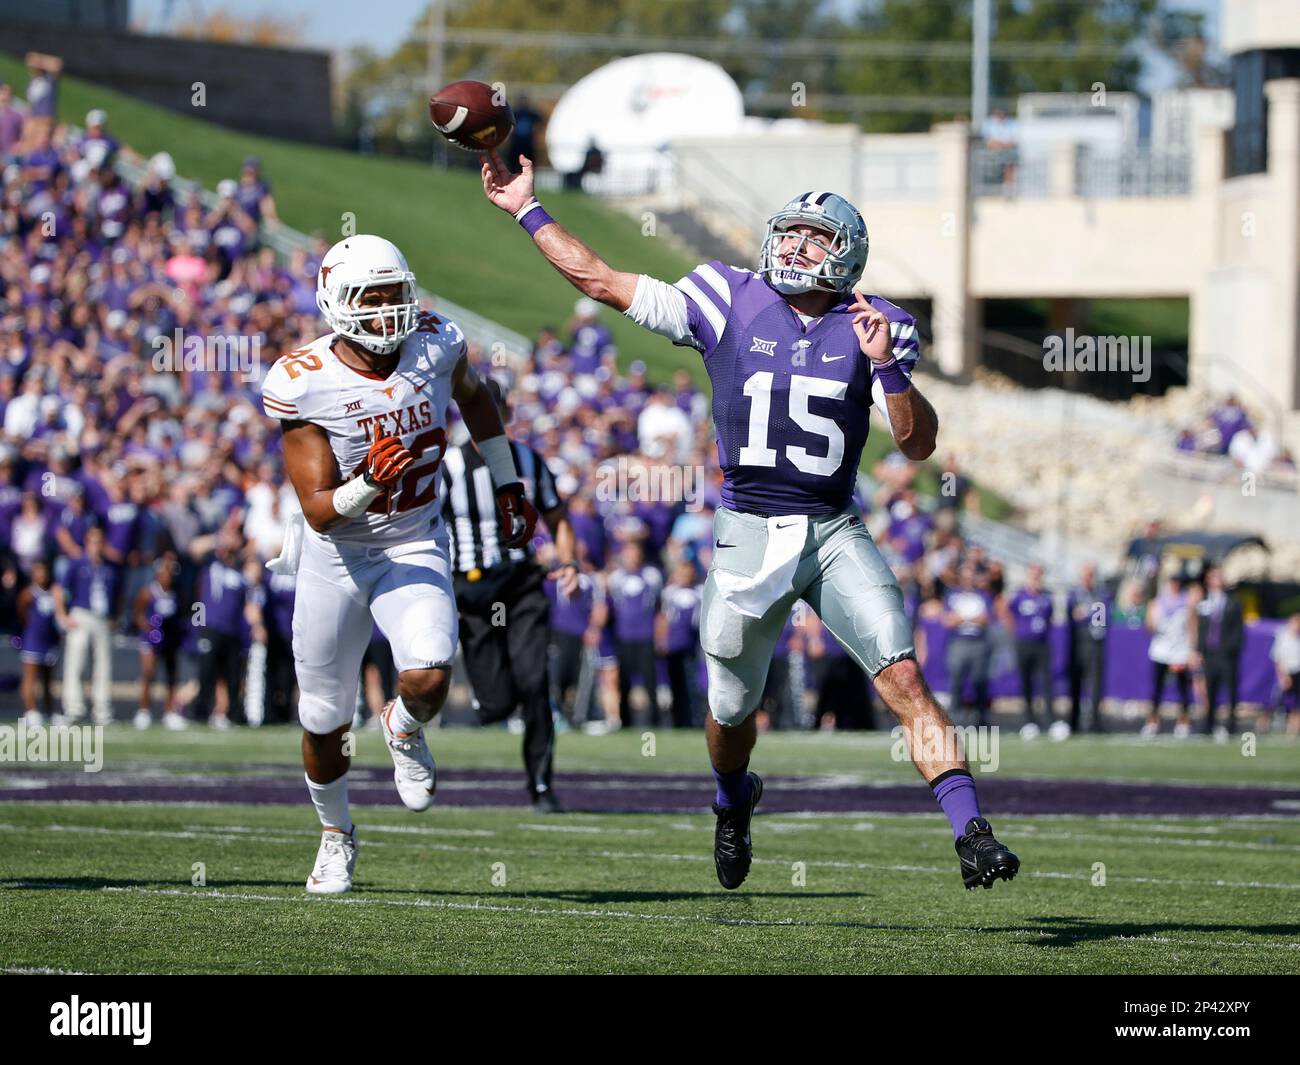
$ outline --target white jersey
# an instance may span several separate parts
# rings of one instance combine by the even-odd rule
[[[397,486],[381,494],[362,516],[333,527],[324,539],[387,546],[427,541],[441,534],[438,471],[446,451],[447,410],[451,395],[453,369],[466,350],[465,336],[455,324],[428,312],[420,316],[418,328],[399,346],[397,368],[386,378],[354,369],[341,361],[332,349],[333,333],[278,358],[261,384],[265,413],[282,421],[303,420],[319,426],[326,432],[343,481],[362,473],[369,448],[377,437],[396,435],[416,459]]]

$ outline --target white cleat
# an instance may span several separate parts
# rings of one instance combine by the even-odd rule
[[[1174,733],[1175,739],[1187,739],[1191,734],[1190,725],[1186,722],[1180,721],[1175,724]]]
[[[1040,734],[1040,728],[1035,722],[1027,722],[1020,730],[1020,735],[1022,739],[1029,741],[1037,739]]]
[[[306,883],[306,892],[313,894],[341,894],[350,891],[356,863],[358,846],[354,829],[350,835],[334,829],[323,830],[314,868]]]
[[[134,727],[138,730],[146,730],[150,728],[152,724],[152,717],[148,710],[141,708],[135,714],[133,720]]]
[[[1072,731],[1070,725],[1066,720],[1057,720],[1052,723],[1048,730],[1049,737],[1054,741],[1060,742],[1070,738]]]
[[[1156,722],[1147,721],[1142,727],[1139,734],[1143,738],[1153,738],[1159,734],[1159,724]]]
[[[164,728],[170,731],[186,731],[189,727],[189,723],[180,713],[175,711],[164,713],[162,721]]]
[[[436,788],[436,765],[421,728],[410,734],[399,735],[390,728],[390,717],[395,701],[387,703],[380,715],[383,736],[395,766],[394,778],[399,796],[408,809],[419,812],[427,809],[432,803]]]
[[[24,712],[22,720],[25,726],[30,729],[31,728],[43,727],[45,723],[44,715],[40,711],[32,709]]]

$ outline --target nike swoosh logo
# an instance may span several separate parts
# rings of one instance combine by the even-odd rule
[[[776,527],[778,530],[793,527],[799,523],[788,523],[784,525],[777,524]]]
[[[841,355],[832,357],[825,353],[822,354],[822,362],[832,362],[847,358],[847,355]]]
[[[725,544],[720,541],[715,541],[715,548],[731,548],[737,546],[730,544]]]

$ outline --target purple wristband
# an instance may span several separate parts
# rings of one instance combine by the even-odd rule
[[[519,223],[522,227],[531,237],[541,228],[555,221],[536,200],[526,207],[518,218]]]
[[[891,356],[889,360],[883,363],[873,363],[873,369],[886,394],[896,394],[904,392],[911,386],[910,380],[895,357]]]

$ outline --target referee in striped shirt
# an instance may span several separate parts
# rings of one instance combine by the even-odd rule
[[[532,543],[511,550],[502,546],[491,473],[471,440],[448,450],[442,468],[444,479],[443,516],[451,537],[451,556],[463,654],[474,694],[479,723],[486,725],[506,720],[519,707],[524,725],[523,755],[532,803],[544,812],[560,811],[551,787],[554,734],[548,679],[549,602],[544,589],[545,579],[558,580],[562,594],[573,595],[578,586],[576,539],[550,470],[541,455],[528,445],[512,441],[511,450],[529,498],[554,537],[559,565],[547,575],[537,563]],[[503,424],[510,425],[510,411],[498,381],[484,379],[501,412]]]

